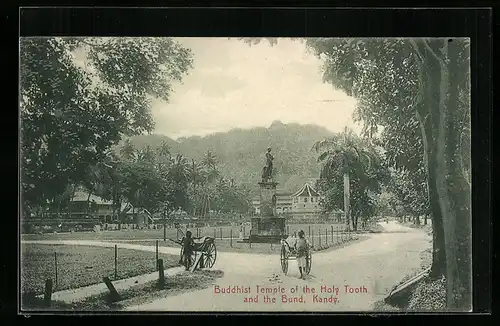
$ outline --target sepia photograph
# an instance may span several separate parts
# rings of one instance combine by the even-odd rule
[[[471,123],[469,38],[327,38],[143,37],[21,37],[19,55],[20,195],[19,294],[21,312],[331,312],[472,312]]]

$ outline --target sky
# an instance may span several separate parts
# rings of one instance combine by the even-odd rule
[[[280,38],[277,44],[271,46],[267,40],[251,46],[241,40],[225,38],[173,38],[193,53],[193,66],[184,77],[182,83],[173,82],[173,90],[169,102],[153,99],[152,104],[152,113],[156,124],[154,133],[166,135],[174,139],[196,135],[203,136],[213,133],[228,131],[235,128],[245,129],[260,126],[270,126],[273,121],[279,120],[285,123],[318,124],[333,132],[341,132],[347,126],[357,133],[361,132],[361,125],[353,123],[352,116],[356,103],[355,99],[346,95],[345,93],[322,81],[322,61],[307,50],[306,45],[295,39]],[[85,68],[85,53],[75,53],[75,61]]]
[[[204,136],[211,133],[225,131],[235,128],[247,129],[257,126],[269,126],[275,119],[286,123],[318,124],[334,132],[342,131],[346,125],[358,133],[362,128],[353,122],[352,115],[356,101],[352,98],[322,81],[321,61],[312,54],[308,53],[304,44],[292,39],[280,39],[277,45],[272,46],[265,40],[259,44],[250,46],[240,40],[224,38],[174,38],[193,52],[194,66],[184,78],[182,84],[173,84],[174,90],[168,103],[154,99],[152,109],[156,124],[155,133],[175,138],[197,135]]]

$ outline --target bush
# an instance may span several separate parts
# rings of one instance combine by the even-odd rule
[[[416,288],[410,296],[409,304],[406,310],[421,311],[441,311],[445,309],[446,305],[446,281],[444,276],[440,278],[435,280],[427,278],[418,284]]]

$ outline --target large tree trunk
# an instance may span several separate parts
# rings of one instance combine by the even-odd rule
[[[426,69],[426,85],[424,101],[427,101],[428,115],[421,116],[427,144],[423,146],[427,148],[428,162],[430,203],[433,216],[433,233],[438,234],[442,228],[444,235],[444,241],[447,290],[447,307],[450,309],[471,310],[471,231],[470,200],[470,187],[462,172],[460,164],[460,149],[458,141],[457,122],[459,118],[458,97],[458,83],[450,83],[450,73],[453,81],[457,53],[456,45],[445,40],[435,41],[422,41],[419,47],[421,57],[423,61],[422,68]],[[442,217],[441,221],[435,218],[439,211]]]
[[[461,162],[460,133],[458,129],[460,125],[461,113],[459,109],[459,87],[457,75],[460,74],[457,61],[459,53],[457,41],[453,42],[446,42],[445,46],[448,62],[442,62],[442,72],[448,87],[448,93],[441,92],[442,105],[440,109],[441,116],[438,143],[439,156],[442,160],[439,165],[445,172],[440,180],[444,188],[441,207],[443,211],[448,211],[448,215],[445,221],[445,235],[447,255],[448,302],[451,309],[470,309],[472,305],[471,295],[472,289],[472,272],[471,259],[472,245],[470,201],[471,189],[466,177],[463,173]]]
[[[443,222],[439,202],[439,196],[436,190],[436,155],[434,137],[436,115],[435,111],[432,107],[433,88],[438,86],[431,84],[434,78],[432,68],[427,66],[423,53],[425,50],[420,42],[417,46],[416,42],[414,46],[418,53],[422,61],[420,67],[420,76],[422,103],[415,112],[420,124],[424,151],[424,161],[427,174],[427,183],[428,197],[433,227],[433,240],[432,263],[430,275],[435,279],[445,274],[446,266],[445,248]]]

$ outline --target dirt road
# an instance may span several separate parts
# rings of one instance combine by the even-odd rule
[[[155,300],[155,301],[125,309],[132,311],[371,311],[374,302],[383,298],[403,277],[419,268],[420,260],[420,252],[428,248],[430,238],[423,230],[408,228],[395,222],[381,223],[386,232],[371,235],[369,239],[333,251],[313,253],[313,264],[311,274],[304,280],[298,279],[298,269],[295,261],[290,261],[288,275],[282,275],[279,256],[273,255],[219,252],[214,268],[225,272],[225,276],[207,289]],[[115,243],[97,241],[57,240],[23,241],[23,243],[41,243],[111,247]],[[117,247],[155,252],[155,246],[145,246],[123,243],[119,243]],[[178,254],[179,248],[159,247],[160,252]],[[230,294],[216,293],[217,288],[244,292],[246,287],[247,293],[234,293]],[[302,302],[283,302],[282,299],[297,300],[302,296]],[[257,293],[257,288],[266,291],[269,301],[265,302],[266,293]],[[333,288],[333,292],[321,292],[322,286],[324,291]]]
[[[313,268],[307,280],[299,280],[296,262],[290,261],[289,272],[286,276],[281,273],[279,257],[277,256],[221,253],[216,265],[217,269],[222,269],[225,273],[225,277],[221,279],[209,289],[187,293],[154,301],[150,303],[127,308],[132,311],[369,311],[373,309],[373,303],[386,295],[394,285],[406,275],[419,268],[420,260],[420,252],[429,247],[429,238],[423,231],[402,226],[394,221],[383,225],[387,233],[374,234],[371,238],[338,250],[313,254]],[[245,298],[256,298],[257,286],[279,292],[274,295],[269,294],[270,299],[274,298],[276,303],[264,302],[264,294],[258,294],[258,302],[245,302]],[[221,289],[237,285],[242,289],[250,287],[250,293],[223,294],[214,293],[217,285]],[[305,302],[283,303],[280,287],[284,289],[286,297],[302,297]],[[338,288],[338,293],[320,293],[322,285],[331,288]],[[351,289],[359,288],[358,293],[345,293],[346,285]],[[316,293],[304,293],[304,286],[315,289]],[[318,302],[317,298],[331,298],[331,302]],[[291,288],[299,290],[292,294]]]

